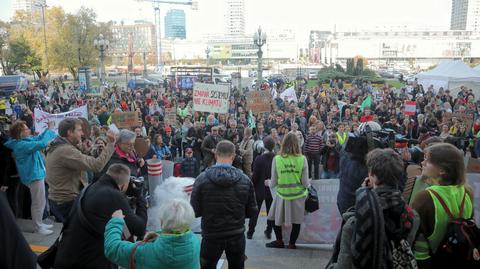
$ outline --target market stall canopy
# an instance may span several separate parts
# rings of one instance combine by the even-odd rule
[[[476,93],[480,93],[480,72],[471,68],[461,60],[443,60],[435,68],[429,71],[421,73],[416,76],[419,84],[423,85],[424,89],[426,89],[432,85],[435,91],[442,87],[451,91],[454,97],[462,85],[469,89],[473,89]]]

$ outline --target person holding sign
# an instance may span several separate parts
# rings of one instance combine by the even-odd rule
[[[26,185],[30,190],[32,203],[31,204],[31,214],[35,233],[43,235],[48,235],[54,232],[48,229],[54,226],[44,224],[42,220],[44,208],[46,203],[45,192],[45,185],[44,180],[46,176],[45,161],[40,151],[45,149],[56,136],[52,130],[54,126],[54,122],[48,122],[48,129],[38,136],[31,136],[31,130],[24,121],[17,121],[10,127],[10,135],[13,137],[5,143],[5,146],[12,149],[14,155],[17,168],[22,184]]]

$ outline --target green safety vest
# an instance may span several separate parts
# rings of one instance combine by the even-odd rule
[[[415,255],[417,260],[425,260],[430,258],[428,243],[434,253],[445,235],[449,218],[447,214],[439,201],[433,193],[429,192],[435,208],[435,224],[433,233],[427,238],[429,242],[422,240],[418,240],[415,244]],[[453,216],[456,218],[460,217],[459,215],[461,202],[465,193],[465,189],[463,185],[451,185],[447,186],[435,185],[427,188],[427,191],[431,189],[437,192],[450,210]],[[467,194],[465,198],[463,218],[469,219],[473,213],[473,206],[469,195]]]
[[[336,135],[338,139],[340,145],[343,145],[346,141],[347,137],[347,133],[343,133],[343,135],[339,135],[341,134],[337,132]]]
[[[276,194],[280,197],[285,200],[293,200],[308,196],[308,189],[304,187],[301,182],[301,179],[303,171],[304,159],[303,155],[297,156],[291,156],[285,157],[278,155],[275,158],[276,171],[278,179],[277,182]]]

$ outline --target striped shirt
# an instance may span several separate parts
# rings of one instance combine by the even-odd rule
[[[308,134],[308,135],[304,143],[304,153],[319,153],[323,145],[323,141],[322,136],[321,136],[316,133],[314,134]]]

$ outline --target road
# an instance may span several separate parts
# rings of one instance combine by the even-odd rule
[[[263,231],[266,226],[266,219],[264,210],[259,218],[256,232],[252,240],[247,240],[246,250],[246,254],[248,258],[245,265],[247,269],[266,269],[289,268],[293,269],[306,268],[324,268],[328,262],[331,254],[331,251],[321,246],[315,245],[298,245],[296,250],[284,249],[270,249],[265,247],[265,243],[270,242],[263,236]],[[61,229],[61,224],[55,223],[53,228],[54,234],[47,236],[43,236],[31,233],[32,227],[29,220],[18,219],[18,223],[24,235],[34,251],[40,253],[46,250],[56,239]],[[228,267],[224,255],[219,263],[218,269],[227,269]],[[48,220],[46,222],[51,223]]]

